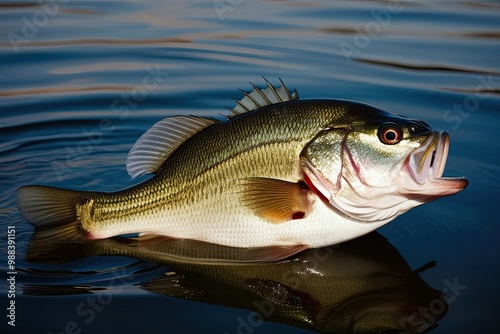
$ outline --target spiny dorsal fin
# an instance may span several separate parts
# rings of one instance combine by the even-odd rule
[[[267,79],[263,78],[267,84],[267,88],[261,89],[252,83],[251,84],[254,88],[250,93],[240,90],[244,95],[241,100],[235,100],[236,104],[234,108],[226,108],[232,113],[226,117],[231,118],[243,113],[249,112],[260,108],[266,106],[283,102],[300,99],[296,90],[290,94],[290,93],[282,80],[280,78],[281,86],[277,88],[272,85]]]
[[[171,153],[190,137],[202,129],[219,122],[219,120],[208,118],[192,116],[172,116],[164,119],[156,123],[141,136],[132,147],[127,158],[126,166],[128,174],[133,178],[150,173],[156,173]]]

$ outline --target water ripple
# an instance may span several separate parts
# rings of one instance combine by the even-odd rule
[[[401,62],[391,61],[385,60],[363,59],[357,58],[353,60],[363,63],[375,65],[380,66],[384,66],[391,67],[408,70],[417,71],[445,72],[453,72],[471,74],[487,74],[485,75],[494,74],[500,74],[500,72],[489,70],[483,70],[471,68],[464,68],[455,66],[439,65],[422,65],[412,64]]]

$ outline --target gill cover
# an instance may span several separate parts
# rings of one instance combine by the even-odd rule
[[[331,203],[336,192],[340,190],[343,164],[343,155],[344,145],[347,135],[347,129],[326,129],[318,134],[313,140],[306,145],[301,153],[300,158],[301,166],[310,183],[310,187],[317,190],[325,198]]]

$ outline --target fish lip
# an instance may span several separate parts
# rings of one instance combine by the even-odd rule
[[[412,180],[417,186],[417,188],[411,187],[411,193],[418,193],[439,196],[443,196],[455,194],[465,188],[469,181],[464,177],[443,177],[443,175],[448,155],[450,141],[449,134],[445,131],[433,131],[418,148],[414,149],[407,158],[404,165],[406,171]]]

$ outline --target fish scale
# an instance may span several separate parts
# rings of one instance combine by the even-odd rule
[[[385,224],[413,207],[442,196],[457,193],[468,184],[465,178],[441,178],[450,140],[446,133],[433,131],[423,122],[387,112],[359,102],[330,99],[299,100],[297,92],[290,94],[284,85],[276,89],[266,80],[268,87],[262,90],[255,86],[253,91],[244,95],[227,119],[222,121],[194,116],[173,116],[160,121],[139,138],[132,148],[127,159],[127,169],[132,177],[154,173],[148,180],[121,191],[104,193],[72,191],[40,186],[25,186],[18,191],[18,207],[27,220],[36,226],[43,227],[45,238],[62,237],[72,240],[98,239],[133,233],[166,235],[173,238],[190,239],[236,247],[257,247],[290,246],[290,253],[299,249],[331,245],[365,234]],[[434,155],[438,159],[425,159]]]

